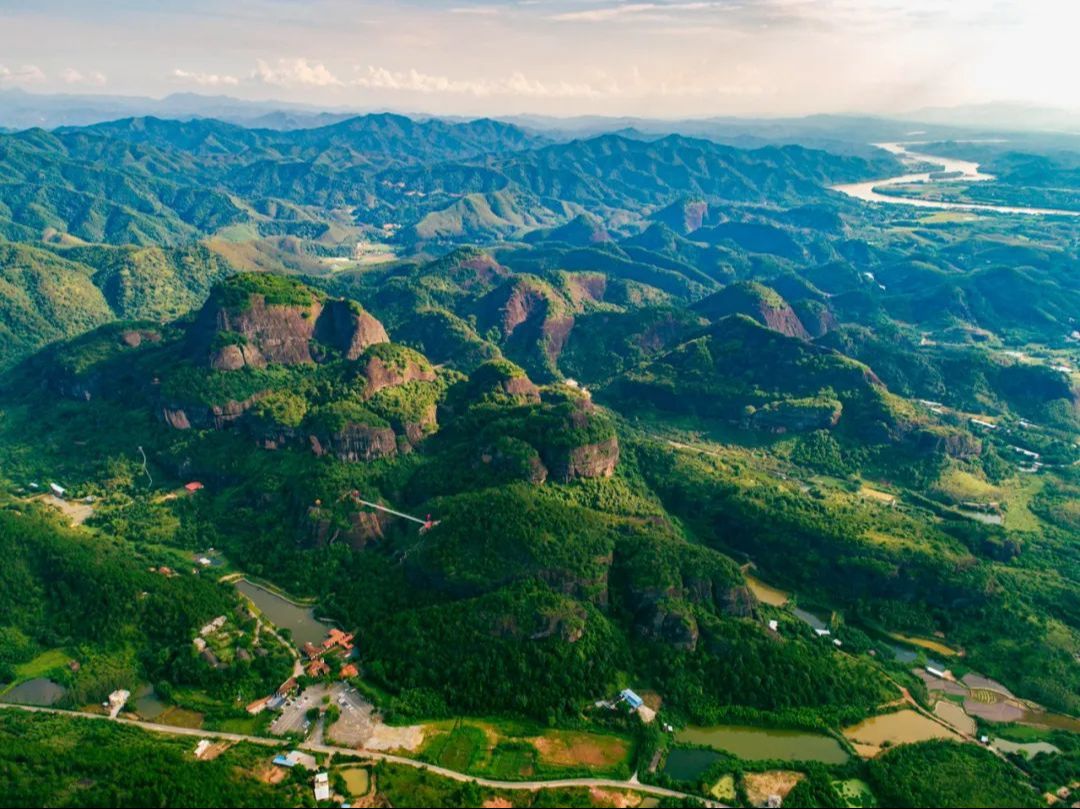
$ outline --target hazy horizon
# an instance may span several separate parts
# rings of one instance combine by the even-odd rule
[[[1067,42],[1080,19],[1080,8],[1044,0],[940,3],[881,0],[652,0],[521,0],[517,2],[417,0],[365,3],[339,1],[239,0],[224,11],[208,0],[195,0],[182,10],[156,0],[91,4],[82,0],[9,0],[0,17],[0,88],[32,92],[161,97],[182,92],[304,104],[326,109],[389,110],[440,115],[590,115],[666,118],[729,116],[782,117],[817,113],[893,115],[920,109],[1005,102],[1080,109],[1080,90],[1071,79],[1080,72],[1080,56]]]

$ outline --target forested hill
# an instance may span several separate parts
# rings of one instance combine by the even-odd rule
[[[49,132],[34,130],[0,136],[0,232],[9,238],[38,239],[46,230],[83,240],[114,243],[171,244],[187,242],[244,222],[269,233],[287,233],[303,225],[317,229],[335,221],[328,208],[346,208],[348,225],[393,225],[414,240],[425,232],[410,230],[429,216],[458,216],[458,207],[474,195],[487,207],[503,206],[501,231],[510,234],[523,215],[554,222],[567,214],[566,206],[624,210],[640,217],[643,206],[672,201],[680,194],[703,194],[710,198],[760,202],[773,196],[789,200],[818,196],[824,184],[885,175],[895,166],[887,154],[870,161],[795,148],[764,148],[751,153],[677,136],[652,143],[611,136],[553,145],[514,126],[486,120],[454,125],[434,119],[419,122],[399,116],[379,115],[352,119],[324,128],[286,132],[247,129],[214,121],[178,122],[147,118]],[[465,224],[438,235],[466,239],[474,234]],[[297,206],[319,206],[320,210],[298,210]]]

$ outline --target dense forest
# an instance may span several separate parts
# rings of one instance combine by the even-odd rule
[[[371,115],[306,130],[255,130],[211,120],[132,119],[89,127],[0,134],[0,370],[0,696],[46,678],[64,690],[59,708],[93,710],[118,687],[152,695],[178,724],[264,735],[273,717],[243,710],[289,679],[301,643],[236,592],[242,576],[356,636],[355,672],[303,675],[299,688],[346,680],[392,724],[446,735],[447,762],[466,772],[503,723],[525,722],[535,735],[490,744],[504,776],[544,776],[542,732],[591,733],[616,740],[625,758],[605,768],[742,805],[769,773],[794,771],[785,805],[930,805],[1027,805],[1075,781],[1080,684],[1079,294],[1075,230],[1063,218],[948,214],[851,200],[831,186],[899,173],[894,155],[864,144],[835,152],[773,143],[746,150],[682,134],[653,139],[631,131],[568,140],[493,121],[454,122]],[[195,770],[184,745],[117,726],[0,712],[0,776],[16,804],[293,805],[311,798],[301,775],[265,784],[252,751],[240,746]],[[737,757],[681,740],[684,728],[731,723],[817,734],[835,745],[844,763]],[[492,795],[386,765],[373,771],[382,797],[470,806]],[[1048,199],[1055,183],[1075,186],[1075,167],[1063,158],[1035,165],[997,147],[979,147],[1003,175],[998,197],[1035,170]],[[952,741],[864,744],[851,729],[904,708]],[[643,721],[606,702],[628,687],[647,697]],[[713,756],[696,777],[671,775],[671,754]],[[978,736],[1035,742],[1040,753],[982,750]],[[543,792],[529,805],[589,804],[585,792]],[[448,729],[464,717],[492,723],[485,731]],[[938,142],[940,155],[970,148]]]

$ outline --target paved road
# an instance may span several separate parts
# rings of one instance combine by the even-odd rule
[[[304,742],[296,746],[300,750],[331,755],[346,755],[418,768],[449,779],[461,782],[473,782],[483,787],[502,790],[534,790],[573,787],[630,790],[657,796],[700,801],[711,807],[723,807],[724,805],[684,793],[638,782],[596,778],[578,778],[537,781],[501,781],[476,777],[409,758],[390,754]],[[14,709],[34,713],[54,714],[100,721],[109,721],[165,734],[244,742],[277,748],[283,746],[281,741],[257,736],[180,727],[120,718],[112,719],[104,715],[88,714],[52,708],[0,703],[0,709]]]

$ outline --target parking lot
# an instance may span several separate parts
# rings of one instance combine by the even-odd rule
[[[373,706],[361,697],[356,690],[343,684],[338,684],[332,697],[333,703],[340,709],[340,719],[326,731],[327,737],[342,746],[355,747],[364,745],[373,734],[376,721]]]
[[[331,726],[325,729],[323,737],[311,739],[316,742],[330,743],[341,746],[377,750],[416,750],[423,741],[423,729],[419,726],[392,727],[384,724],[372,705],[355,689],[345,683],[312,685],[300,695],[288,701],[280,715],[271,723],[270,730],[274,735],[299,734],[306,738],[314,728],[306,713],[312,708],[323,710],[334,704],[339,710],[339,719]],[[330,703],[324,703],[324,697],[329,697]]]
[[[335,689],[341,688],[341,684],[334,684],[330,686],[323,684],[317,684],[308,688],[301,694],[288,700],[281,713],[270,725],[270,732],[276,735],[283,735],[297,733],[306,737],[311,727],[311,723],[307,717],[307,712],[312,708],[323,709],[323,696],[331,695],[331,699],[336,698],[330,693]]]

